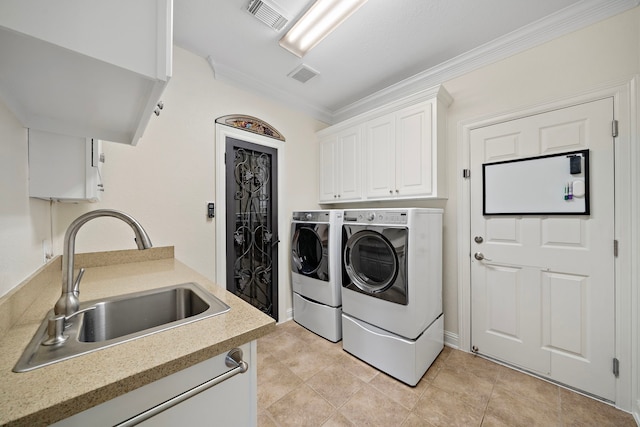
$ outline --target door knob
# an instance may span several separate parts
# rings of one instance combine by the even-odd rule
[[[491,261],[490,259],[486,258],[485,257],[481,252],[477,252],[474,254],[474,258],[479,261],[485,260],[487,261]]]

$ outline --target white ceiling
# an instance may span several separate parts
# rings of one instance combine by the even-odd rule
[[[412,91],[430,87],[474,69],[637,6],[640,0],[370,0],[342,25],[301,59],[279,46],[278,41],[314,0],[274,0],[290,20],[283,30],[277,32],[247,12],[248,0],[176,0],[174,4],[174,40],[177,45],[208,59],[217,78],[264,95],[330,123],[342,120]],[[302,63],[321,73],[304,84],[286,76]]]

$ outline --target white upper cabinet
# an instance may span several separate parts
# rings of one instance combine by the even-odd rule
[[[421,197],[443,197],[444,189],[439,181],[438,170],[444,166],[442,162],[437,162],[438,150],[437,142],[440,138],[434,133],[433,118],[433,102],[426,102],[379,118],[368,122],[365,141],[368,160],[366,164],[367,175],[365,195],[367,199]]]
[[[330,127],[319,132],[321,148],[320,169],[321,181],[320,203],[333,203],[345,201],[365,201],[411,199],[446,198],[445,154],[446,134],[446,110],[452,99],[442,86],[420,93]],[[344,148],[333,147],[332,156],[324,153],[326,141],[332,141],[337,145],[340,135],[361,134],[362,140],[356,153],[344,152]],[[328,189],[330,183],[339,182],[344,186],[345,176],[358,183],[358,191],[345,199],[344,191],[334,190],[337,195],[322,189]],[[331,167],[327,166],[330,159],[334,159]],[[335,165],[337,157],[341,165]]]
[[[320,141],[320,203],[328,203],[352,201],[361,199],[361,152],[362,126],[357,126],[337,133],[328,135]]]
[[[338,177],[337,176],[338,165],[337,148],[337,136],[331,135],[319,141],[320,159],[319,157],[320,164],[319,197],[320,202],[329,203],[333,203],[337,196],[338,191],[337,186]]]
[[[136,145],[147,125],[171,76],[172,46],[172,0],[112,0],[108,1],[86,0],[67,0],[63,2],[54,2],[47,0],[3,0],[0,4],[0,96],[25,127],[72,136],[87,137]]]
[[[365,141],[366,139],[366,193],[368,197],[392,197],[395,189],[395,170],[396,172],[395,160],[396,156],[394,143],[396,131],[394,114],[390,114],[373,120],[367,123]]]

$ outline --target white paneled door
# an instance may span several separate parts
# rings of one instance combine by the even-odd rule
[[[559,382],[615,402],[615,378],[612,369],[615,352],[615,328],[614,307],[615,287],[614,264],[614,152],[612,132],[613,98],[607,98],[587,103],[471,130],[471,244],[472,348],[477,352],[539,374]],[[482,164],[572,151],[589,149],[591,211],[589,215],[483,215],[483,195]],[[563,198],[563,188],[557,192]]]

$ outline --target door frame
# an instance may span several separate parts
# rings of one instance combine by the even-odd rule
[[[614,138],[615,224],[615,237],[619,243],[619,254],[615,261],[615,353],[620,362],[621,373],[616,382],[616,406],[626,411],[632,411],[632,397],[636,398],[637,378],[633,378],[637,364],[633,357],[637,347],[638,321],[634,314],[639,304],[637,291],[633,289],[632,283],[638,283],[639,275],[637,264],[640,259],[638,244],[640,237],[640,172],[632,166],[640,166],[640,149],[637,136],[638,126],[637,119],[637,76],[629,80],[620,81],[577,95],[459,122],[457,126],[457,142],[458,158],[456,175],[462,177],[462,170],[470,168],[470,132],[475,129],[608,97],[614,97],[614,119],[619,122],[618,136]],[[457,216],[458,242],[458,327],[457,348],[470,353],[471,345],[471,234],[470,225],[471,211],[470,180],[458,177],[457,188],[460,202]],[[455,336],[451,341],[455,346]]]
[[[278,140],[222,124],[216,123],[215,152],[216,177],[215,188],[215,257],[215,276],[217,284],[226,289],[226,198],[226,172],[225,164],[226,138],[230,137],[258,145],[272,148],[277,151],[277,163],[278,167],[277,174],[278,185],[280,188],[284,180],[284,141]],[[273,285],[278,286],[278,299],[277,303],[278,311],[278,319],[287,319],[286,312],[282,312],[286,305],[282,273],[288,271],[287,259],[281,246],[278,251],[277,265],[278,269],[278,283]],[[278,187],[277,206],[279,214],[277,218],[280,242],[283,243],[283,232],[288,229],[288,218],[283,214],[283,191]]]

